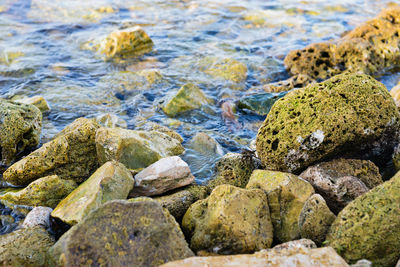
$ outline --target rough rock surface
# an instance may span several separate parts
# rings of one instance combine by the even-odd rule
[[[0,170],[14,162],[20,154],[27,150],[35,147],[39,144],[42,122],[42,114],[35,106],[22,104],[10,101],[4,99],[0,99],[0,122],[1,120],[0,129]]]
[[[58,241],[49,251],[48,266],[84,266],[88,265],[97,266],[101,265],[108,266],[158,266],[164,263],[193,256],[193,252],[189,248],[179,227],[172,216],[155,201],[141,198],[133,201],[119,200],[110,201],[94,211],[80,223],[74,226],[58,240]]]
[[[247,77],[247,66],[243,63],[231,58],[222,58],[222,59],[211,57],[207,57],[199,64],[204,65],[202,69],[204,72],[210,75],[215,78],[219,79],[228,80],[233,82],[238,83],[245,81]]]
[[[212,156],[223,156],[224,152],[223,153],[223,149],[221,146],[214,138],[203,132],[198,132],[190,141],[190,147],[194,150],[200,153],[200,154]]]
[[[360,195],[366,192],[370,189],[382,183],[382,178],[377,167],[370,161],[350,159],[337,159],[330,161],[321,163],[310,167],[299,175],[301,177],[311,183],[314,187],[317,193],[323,196],[331,210],[337,213],[351,201]]]
[[[53,209],[49,207],[38,206],[40,207],[35,207],[28,213],[23,222],[21,226],[23,228],[32,228],[38,226],[39,226],[45,229],[49,228],[51,224],[50,220],[50,216]]]
[[[251,189],[258,188],[264,190],[268,197],[268,202],[270,210],[271,218],[274,228],[274,238],[279,242],[285,242],[300,238],[299,217],[304,205],[309,197],[314,194],[314,189],[309,183],[295,175],[289,173],[277,172],[265,170],[255,170],[252,174],[246,188]]]
[[[349,157],[369,159],[379,164],[386,163],[390,157],[395,146],[398,142],[399,121],[400,115],[397,108],[384,85],[367,75],[355,74],[341,74],[321,83],[292,91],[275,103],[263,124],[260,128],[257,137],[257,152],[264,166],[269,169],[293,172],[299,172],[314,163],[343,155]]]
[[[101,126],[111,128],[119,127],[122,128],[127,128],[127,122],[118,116],[114,114],[108,113],[104,114],[100,114],[100,115],[96,117],[96,120]]]
[[[146,123],[135,128],[136,130],[153,131],[157,131],[168,135],[173,138],[178,140],[181,144],[184,140],[180,134],[173,130],[167,127],[150,121],[146,121]]]
[[[33,97],[18,99],[14,101],[22,104],[31,105],[37,106],[36,107],[43,113],[44,113],[50,110],[50,108],[47,102],[44,98],[43,96],[33,96]]]
[[[220,185],[214,189],[210,196],[204,200],[200,200],[192,204],[184,216],[182,222],[182,228],[189,239],[191,248],[195,251],[204,250],[220,254],[224,254],[247,253],[270,247],[273,239],[273,230],[269,212],[267,197],[262,190],[249,190],[243,189],[229,185]]]
[[[116,199],[126,199],[134,184],[134,180],[130,172],[123,164],[113,161],[115,162],[108,162],[103,165],[83,183],[57,205],[51,215],[71,225],[78,223],[91,211],[99,207],[105,202]]]
[[[55,139],[47,143],[24,158],[14,164],[3,173],[4,180],[15,185],[26,185],[35,180],[41,177],[55,174],[64,179],[74,180],[77,182],[81,182],[91,174],[98,166],[96,154],[95,137],[95,133],[99,126],[95,121],[83,118],[79,118],[69,125],[57,135]]]
[[[328,245],[332,247],[349,263],[353,263],[361,259],[366,259],[372,261],[374,266],[394,266],[400,256],[400,186],[400,173],[397,173],[392,179],[378,186],[351,202],[340,212],[330,228],[326,241]]]
[[[129,197],[146,196],[160,195],[165,192],[188,185],[194,182],[195,177],[191,173],[191,171],[187,163],[177,156],[163,158],[152,164],[137,174],[135,176],[135,184],[133,188],[129,193]]]

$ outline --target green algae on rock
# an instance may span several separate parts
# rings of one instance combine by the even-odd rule
[[[309,197],[314,194],[314,189],[309,183],[295,175],[288,173],[279,172],[264,170],[254,170],[246,187],[248,189],[262,189],[268,197],[268,202],[270,210],[271,218],[274,228],[274,238],[280,242],[286,242],[300,238],[299,217],[304,205]]]
[[[371,160],[381,165],[389,159],[394,147],[398,141],[399,123],[400,114],[397,108],[384,85],[369,76],[360,74],[341,74],[321,83],[312,85],[292,91],[276,102],[258,132],[256,145],[258,154],[264,166],[269,169],[293,172],[298,172],[317,162],[344,155]]]
[[[88,265],[111,266],[158,266],[164,263],[189,257],[194,255],[188,246],[178,225],[172,216],[156,202],[150,199],[141,198],[134,201],[118,200],[110,201],[92,212],[81,222],[77,224],[64,234],[53,247],[49,249],[47,266],[84,266]]]
[[[15,185],[26,185],[35,180],[42,177],[55,174],[64,179],[74,180],[77,182],[83,182],[98,166],[96,154],[95,136],[96,130],[100,127],[95,121],[83,118],[79,118],[69,125],[64,128],[55,138],[30,154],[21,160],[15,163],[3,173],[4,180]]]
[[[135,182],[129,170],[122,164],[114,161],[105,163],[83,183],[64,199],[60,202],[51,214],[53,217],[58,218],[68,224],[72,225],[81,222],[89,213],[91,211],[99,207],[106,202],[115,199],[126,199]]]
[[[388,181],[378,186],[351,202],[340,212],[330,228],[326,241],[326,245],[334,248],[348,263],[353,263],[361,259],[366,259],[372,262],[374,266],[394,266],[400,257],[400,187],[400,173],[398,173]]]
[[[47,102],[44,98],[43,96],[38,96],[40,95],[26,98],[15,99],[13,98],[14,101],[22,104],[28,104],[36,106],[39,110],[43,113],[50,111],[50,108]]]
[[[123,128],[127,128],[127,123],[125,120],[114,114],[108,113],[104,114],[101,114],[95,118],[96,122],[98,122],[101,126],[109,128],[117,128],[115,127]]]
[[[215,78],[220,79],[227,80],[231,81],[235,83],[239,83],[245,81],[247,77],[247,66],[243,63],[231,58],[226,58],[220,59],[212,57],[206,57],[199,63],[203,71],[208,74]]]
[[[157,131],[166,134],[182,143],[184,140],[180,134],[173,130],[165,126],[150,121],[146,121],[143,125],[139,125],[134,129],[138,130],[151,131]]]
[[[51,176],[44,177],[36,180],[31,183],[25,188],[17,192],[9,192],[3,195],[0,195],[0,202],[7,206],[11,207],[20,205],[36,207],[37,206],[45,206],[55,208],[60,201],[74,190],[78,186],[75,182],[71,180],[66,180],[60,179],[56,174]]]
[[[243,189],[229,185],[222,185],[215,188],[208,198],[194,202],[184,216],[182,222],[182,228],[190,240],[190,246],[195,251],[204,250],[220,254],[249,253],[270,247],[273,239],[273,230],[269,212],[268,202],[267,198],[262,190],[249,190]]]
[[[21,154],[27,150],[36,147],[39,143],[42,124],[42,115],[39,109],[32,105],[21,104],[0,98],[0,170],[14,162],[18,157]]]
[[[168,116],[173,117],[183,112],[201,108],[204,104],[205,105],[212,103],[212,100],[207,97],[201,89],[197,86],[193,84],[189,83],[182,86],[175,94],[170,96],[163,105],[162,109]]]
[[[262,93],[258,94],[254,94],[245,96],[238,100],[237,107],[241,109],[246,109],[252,111],[257,114],[260,115],[267,115],[269,112],[272,106],[275,102],[286,94],[287,93]]]

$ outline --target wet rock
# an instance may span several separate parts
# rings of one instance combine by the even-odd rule
[[[210,104],[213,101],[207,97],[201,89],[197,86],[189,83],[184,85],[174,94],[169,97],[165,102],[162,107],[162,109],[168,116],[173,117],[183,112],[201,108],[204,105]]]
[[[147,167],[139,173],[135,175],[135,184],[133,188],[129,193],[129,197],[146,196],[160,195],[165,192],[188,185],[194,182],[195,177],[191,173],[189,166],[179,156],[173,156],[161,159]]]
[[[249,190],[243,189],[229,185],[222,185],[215,188],[209,197],[203,200],[200,200],[192,204],[184,216],[182,222],[182,228],[189,238],[191,248],[195,251],[204,250],[220,254],[226,254],[245,253],[257,251],[271,246],[273,237],[273,229],[270,217],[267,198],[262,190]]]
[[[53,210],[52,208],[48,207],[38,206],[40,207],[35,207],[28,213],[23,222],[21,226],[23,228],[32,228],[38,226],[39,226],[45,229],[49,228],[51,224],[50,219],[50,215]]]
[[[31,183],[25,188],[17,192],[9,192],[3,195],[0,195],[0,200],[3,204],[12,208],[15,206],[22,205],[35,207],[38,206],[45,206],[53,208],[56,207],[59,202],[77,187],[76,181],[68,180],[64,180],[60,178],[56,175],[48,176],[36,180]]]
[[[174,216],[177,221],[180,222],[183,216],[186,212],[190,206],[192,204],[197,201],[205,198],[209,195],[207,194],[208,190],[205,186],[195,185],[191,185],[175,191],[166,195],[154,198],[160,205],[168,210],[172,216]]]
[[[83,183],[57,205],[51,215],[56,218],[58,218],[68,224],[72,225],[80,222],[91,211],[99,207],[104,203],[110,200],[119,199],[126,199],[134,183],[134,179],[128,169],[123,164],[113,161],[115,162],[108,162],[103,165]]]
[[[271,217],[274,228],[274,238],[279,242],[286,242],[300,238],[299,217],[304,205],[309,197],[314,194],[314,189],[309,183],[295,175],[289,173],[277,172],[265,170],[255,170],[252,174],[246,187],[248,189],[262,189],[267,194]]]
[[[158,266],[169,261],[179,260],[193,255],[186,242],[179,226],[171,215],[156,202],[149,199],[138,199],[134,201],[118,200],[110,201],[91,213],[80,223],[74,226],[65,234],[59,240],[49,251],[48,266],[73,266],[96,265],[119,266]]]
[[[301,177],[311,183],[317,192],[323,196],[331,210],[337,213],[350,202],[360,195],[365,193],[370,189],[382,183],[382,178],[377,167],[370,161],[351,159],[335,159],[335,160],[324,162],[308,168],[308,169],[299,175]]]
[[[271,250],[277,251],[282,250],[290,250],[304,248],[312,249],[313,248],[317,248],[317,245],[312,240],[302,238],[304,239],[295,240],[287,242],[274,246]]]
[[[251,110],[252,111],[259,115],[267,115],[269,112],[272,106],[277,100],[285,95],[285,93],[263,93],[259,94],[254,94],[245,96],[241,98],[237,104],[238,108],[243,109]]]
[[[139,131],[116,128],[101,128],[97,131],[96,138],[96,144],[99,163],[102,164],[110,160],[115,160],[121,162],[129,169],[137,169],[144,168],[164,157],[179,155],[183,153],[184,149],[178,140],[158,131]]]
[[[183,267],[195,267],[199,266],[218,267],[239,267],[246,266],[269,267],[292,266],[296,267],[309,266],[332,267],[345,267],[349,265],[330,247],[320,248],[311,249],[303,248],[275,251],[274,249],[270,250],[263,250],[254,254],[246,255],[221,256],[205,257],[193,257],[178,261],[168,263],[160,266],[165,267],[172,267],[176,266]]]
[[[231,58],[222,58],[206,57],[199,63],[202,67],[202,71],[210,75],[215,78],[219,79],[228,80],[233,82],[238,83],[245,81],[247,77],[247,66],[243,63]]]
[[[39,144],[42,120],[42,115],[39,109],[34,106],[30,105],[21,104],[10,101],[4,99],[0,99],[0,170],[11,164],[24,152],[35,147]]]
[[[400,84],[397,85],[390,90],[390,94],[394,100],[397,106],[400,106]]]
[[[50,236],[48,232],[41,227],[37,226],[38,227],[20,229],[8,234],[4,235],[0,238],[0,265],[5,266],[36,266],[40,267],[45,265],[46,252],[55,242],[54,238]]]
[[[43,113],[51,110],[48,104],[44,98],[42,97],[44,96],[33,96],[33,97],[18,99],[14,101],[22,104],[31,105],[37,106],[36,107]]]
[[[372,262],[374,266],[394,266],[400,256],[400,222],[399,218],[400,210],[399,204],[400,200],[400,173],[398,173],[388,181],[378,186],[351,202],[340,212],[330,228],[326,241],[327,245],[333,247],[348,263],[353,263],[361,259],[366,259]]]
[[[326,204],[325,200],[318,194],[314,194],[306,201],[300,214],[299,219],[300,236],[303,238],[308,238],[315,242],[316,244],[321,245],[324,240],[329,229],[336,217],[330,210]]]
[[[321,83],[309,86],[305,88],[292,91],[275,103],[259,131],[257,137],[257,152],[264,166],[269,169],[293,172],[298,172],[315,163],[334,157],[344,156],[371,160],[378,164],[383,164],[387,162],[393,152],[393,148],[398,142],[398,131],[400,114],[392,99],[384,86],[370,76],[355,74],[341,74]]]
[[[15,185],[26,185],[35,180],[43,176],[56,174],[63,179],[70,179],[80,183],[93,172],[98,166],[96,154],[95,137],[95,133],[99,126],[95,121],[83,118],[79,118],[69,125],[56,136],[55,139],[47,143],[24,158],[14,164],[3,173],[4,180]]]
[[[190,141],[190,145],[192,149],[200,153],[200,154],[213,156],[223,156],[224,152],[223,153],[223,149],[219,143],[213,138],[207,134],[202,132],[198,132]]]
[[[123,128],[127,128],[127,122],[121,118],[116,115],[108,113],[104,114],[102,114],[96,117],[96,122],[100,124],[101,126],[111,128],[117,128],[115,127]]]
[[[157,131],[166,134],[182,143],[184,140],[181,135],[167,127],[150,121],[148,121],[143,125],[138,126],[134,129],[138,130],[151,131]]]
[[[299,74],[300,75],[293,76],[285,80],[276,82],[274,83],[265,84],[263,87],[264,91],[268,92],[269,93],[276,93],[288,91],[294,88],[301,88],[309,85],[313,83],[315,83],[315,81],[307,75]]]
[[[259,160],[254,157],[241,154],[237,153],[227,153],[216,163],[215,170],[215,177],[208,182],[207,185],[209,187],[210,191],[219,185],[225,184],[229,184],[235,186],[243,188],[247,185],[249,179],[253,171],[260,166]]]
[[[392,160],[395,170],[398,171],[400,170],[400,145],[397,145],[394,150],[392,157]]]

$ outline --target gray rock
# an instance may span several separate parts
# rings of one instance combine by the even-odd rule
[[[53,208],[40,206],[41,207],[34,207],[28,214],[25,218],[24,221],[21,226],[23,228],[32,228],[38,226],[42,227],[42,228],[46,229],[50,227],[50,215],[53,210]]]

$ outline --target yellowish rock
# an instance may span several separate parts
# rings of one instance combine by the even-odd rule
[[[37,95],[39,96],[28,97],[30,98],[24,98],[16,100],[14,101],[16,102],[24,104],[30,104],[36,106],[42,113],[48,111],[50,111],[50,108],[47,102],[44,98],[45,97],[41,96]]]

